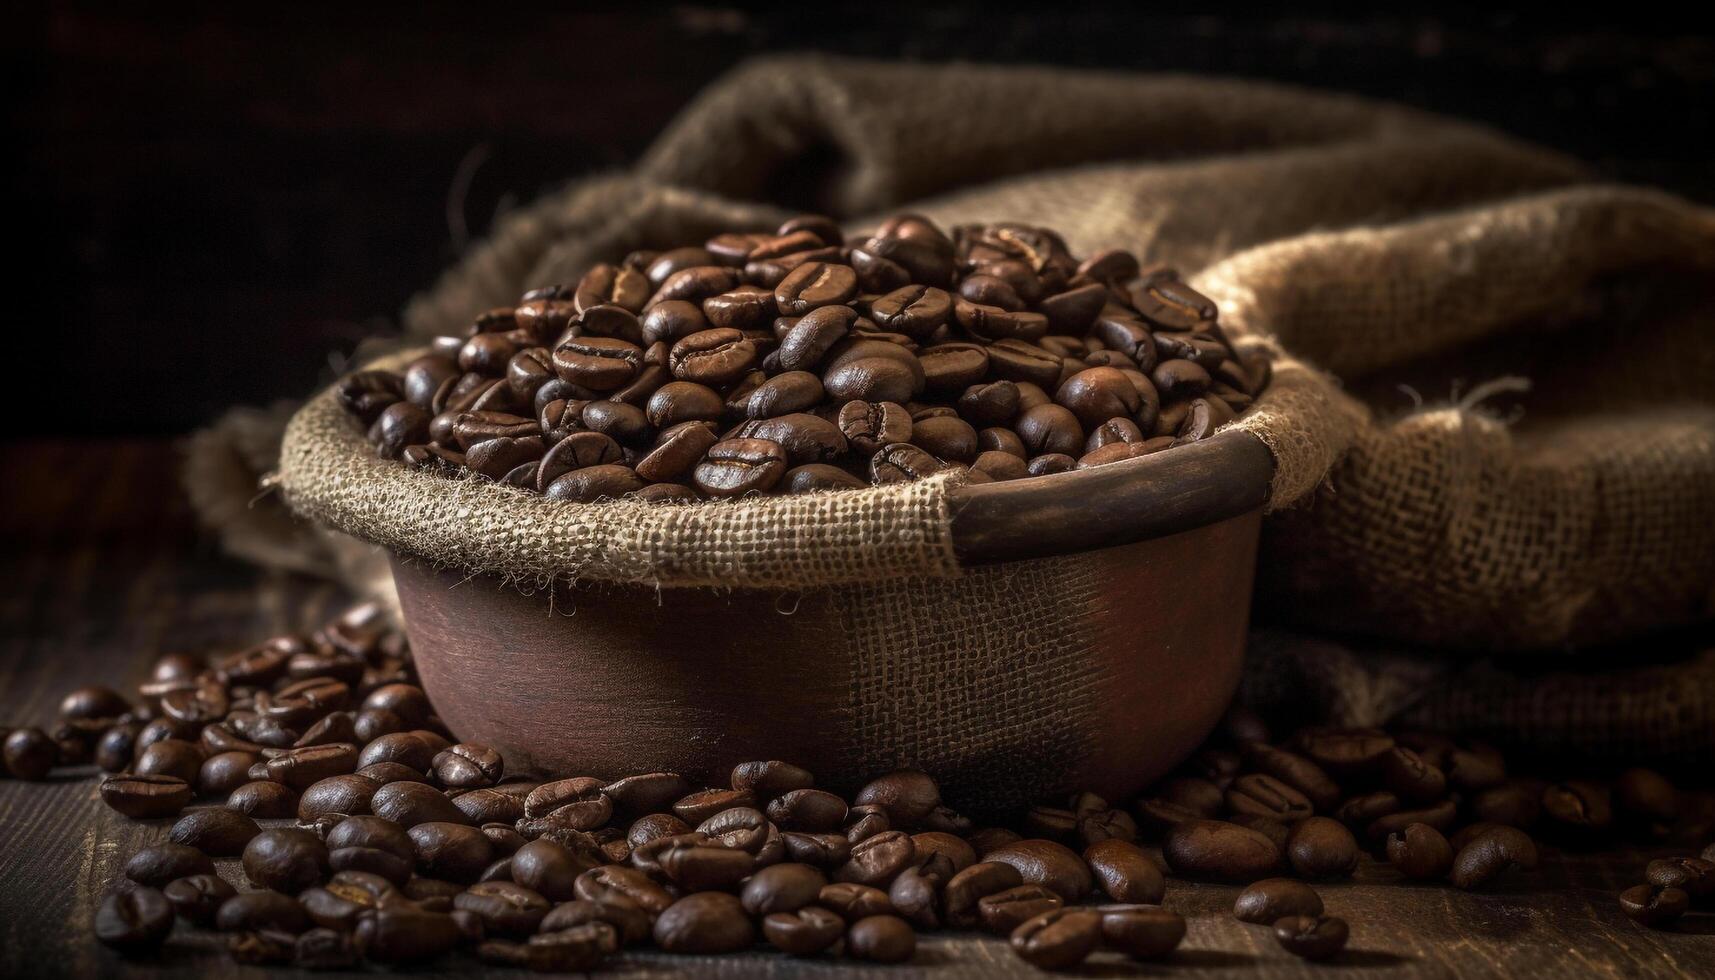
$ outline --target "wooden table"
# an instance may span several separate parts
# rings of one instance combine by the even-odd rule
[[[0,723],[48,723],[61,694],[82,680],[134,685],[157,651],[212,651],[324,620],[345,602],[337,588],[301,579],[265,574],[225,558],[196,529],[175,488],[175,448],[160,442],[40,442],[0,447],[6,477],[0,485]],[[1281,952],[1266,931],[1231,919],[1232,887],[1171,882],[1165,904],[1189,917],[1185,947],[1166,963],[1138,965],[1103,955],[1083,975],[1117,975],[1282,978],[1328,974],[1360,978],[1449,977],[1715,977],[1715,914],[1694,914],[1674,933],[1643,930],[1622,916],[1612,896],[1637,878],[1650,852],[1563,855],[1549,850],[1538,873],[1513,876],[1500,890],[1470,895],[1439,886],[1401,885],[1387,867],[1366,862],[1354,881],[1320,886],[1329,910],[1352,923],[1352,946],[1340,959],[1321,967],[1302,964]],[[133,850],[165,835],[166,822],[132,823],[99,804],[88,773],[40,784],[0,781],[0,978],[48,976],[190,976],[206,972],[261,976],[263,971],[231,965],[213,936],[180,930],[158,958],[127,963],[95,943],[88,928],[92,909]],[[601,972],[618,976],[852,976],[861,968],[833,961],[800,961],[760,954],[701,960],[642,953],[619,957]],[[913,965],[926,975],[949,978],[1033,975],[1000,941],[963,936],[925,936]],[[516,976],[461,956],[447,959],[430,972]],[[242,883],[234,862],[223,862],[222,872]]]

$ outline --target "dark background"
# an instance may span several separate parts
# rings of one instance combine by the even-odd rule
[[[700,86],[752,53],[808,49],[924,60],[1027,61],[1110,68],[1213,72],[1347,90],[1477,119],[1587,158],[1614,178],[1657,185],[1715,202],[1715,32],[1624,6],[1619,14],[1583,14],[1571,4],[1548,16],[1397,3],[1388,14],[1218,14],[1123,3],[1060,2],[1028,8],[920,3],[635,6],[589,11],[523,4],[356,6],[186,5],[167,12],[70,2],[14,5],[4,17],[11,148],[7,161],[5,214],[16,222],[10,296],[14,383],[49,378],[56,396],[14,415],[10,436],[59,433],[156,434],[186,431],[231,404],[304,394],[361,335],[388,329],[391,317],[503,211],[570,177],[627,164]]]

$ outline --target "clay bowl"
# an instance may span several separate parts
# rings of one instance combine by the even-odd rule
[[[1231,431],[1198,444],[1084,471],[957,489],[953,503],[955,547],[970,571],[959,580],[802,592],[582,586],[526,595],[494,579],[468,578],[394,556],[394,578],[422,681],[456,735],[500,748],[515,769],[607,777],[665,769],[720,784],[732,763],[781,757],[812,769],[823,785],[845,790],[890,767],[916,764],[937,774],[946,799],[971,812],[992,813],[1062,791],[1088,788],[1112,799],[1128,798],[1183,760],[1218,722],[1239,680],[1263,500],[1273,466],[1267,449],[1249,433]],[[951,657],[934,642],[941,627],[981,638]],[[1039,593],[1063,587],[1066,599]]]

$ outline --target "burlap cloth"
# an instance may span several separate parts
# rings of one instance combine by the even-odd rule
[[[1114,246],[1178,265],[1217,302],[1237,344],[1275,354],[1274,385],[1235,427],[1252,430],[1276,455],[1258,604],[1266,621],[1414,651],[1420,658],[1294,655],[1292,663],[1323,662],[1349,689],[1384,692],[1337,716],[1375,722],[1401,713],[1521,735],[1543,728],[1549,715],[1488,698],[1458,700],[1454,672],[1420,656],[1426,651],[1547,651],[1709,617],[1715,596],[1715,214],[1661,192],[1592,184],[1579,163],[1476,127],[1384,104],[1276,86],[1218,79],[967,66],[925,67],[797,57],[753,61],[710,87],[665,131],[634,171],[579,181],[499,220],[494,232],[404,311],[406,342],[460,329],[475,313],[634,249],[673,246],[730,227],[767,227],[795,209],[829,212],[858,229],[879,213],[910,207],[944,224],[999,219],[1052,224],[1078,254]],[[943,481],[832,496],[691,506],[557,504],[495,487],[412,474],[361,453],[360,435],[323,393],[287,429],[276,496],[247,505],[279,439],[279,412],[229,418],[194,441],[188,477],[195,500],[234,552],[262,562],[364,580],[374,552],[283,520],[279,505],[435,562],[527,580],[556,575],[630,582],[802,589],[843,582],[962,575],[949,546]],[[1665,708],[1695,685],[1703,723],[1697,751],[1715,751],[1715,679],[1705,662],[1650,668],[1626,696]],[[1561,716],[1604,726],[1606,744],[1685,751],[1686,737],[1644,738],[1661,726],[1628,721],[1583,699]]]

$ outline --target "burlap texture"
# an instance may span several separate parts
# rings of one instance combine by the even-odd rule
[[[1057,226],[1077,253],[1115,246],[1178,265],[1218,301],[1238,345],[1277,353],[1274,386],[1239,426],[1257,433],[1278,459],[1262,566],[1264,609],[1299,623],[1397,640],[1485,650],[1540,649],[1708,615],[1715,589],[1714,319],[1715,222],[1708,211],[1651,191],[1589,185],[1579,164],[1479,128],[1377,103],[1256,83],[1031,69],[902,66],[813,58],[756,61],[711,87],[667,130],[634,172],[581,181],[499,221],[494,234],[406,309],[408,337],[459,330],[475,313],[632,249],[680,244],[720,227],[768,227],[789,209],[820,208],[862,228],[878,213],[908,207],[946,224],[1003,218]],[[775,584],[781,565],[755,549],[819,542],[818,532],[762,531],[757,513],[811,520],[783,500],[718,506],[689,525],[662,516],[645,535],[487,487],[421,478],[400,498],[407,476],[369,461],[338,469],[339,507],[324,502],[330,471],[305,480],[309,442],[283,466],[283,486],[295,507],[365,534],[449,564],[526,576],[534,569],[657,583]],[[850,555],[791,567],[799,586],[905,573],[948,575],[935,490],[869,492],[889,523],[919,538],[868,564]],[[468,507],[502,507],[506,521],[558,521],[552,547],[528,530],[510,536],[530,559],[449,527],[418,534],[431,500],[454,521]],[[358,456],[355,432],[321,413],[293,429]],[[692,533],[745,532],[715,540],[719,554],[687,558]],[[1446,403],[1415,411],[1400,385]],[[363,502],[376,480],[389,484],[387,506]]]

